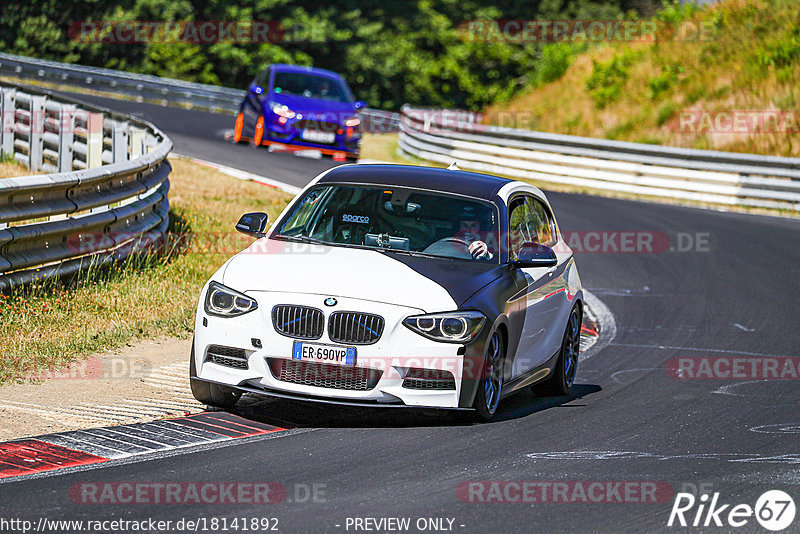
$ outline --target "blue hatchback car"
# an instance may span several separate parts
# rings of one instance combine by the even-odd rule
[[[338,159],[346,158],[354,160],[358,158],[361,138],[361,122],[356,112],[365,106],[364,102],[355,100],[347,83],[336,73],[323,69],[282,64],[273,64],[260,73],[249,87],[236,119],[233,138],[235,142],[250,141],[254,146],[273,145],[289,150],[314,149]]]

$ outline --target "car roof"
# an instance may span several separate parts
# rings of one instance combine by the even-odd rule
[[[338,73],[325,69],[312,67],[287,64],[273,64],[272,67],[281,72],[292,72],[318,75],[340,79],[341,77]]]
[[[495,176],[465,171],[419,166],[387,164],[354,164],[340,166],[330,170],[317,183],[349,183],[372,184],[384,186],[406,187],[460,194],[495,202],[498,191],[505,185],[514,181]]]

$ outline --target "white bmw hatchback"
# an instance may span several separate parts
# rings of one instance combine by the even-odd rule
[[[287,207],[268,231],[266,213],[245,214],[235,228],[258,239],[224,264],[204,287],[198,305],[190,369],[192,394],[203,404],[231,408],[244,392],[283,398],[357,406],[439,408],[471,411],[480,421],[492,418],[502,398],[530,385],[542,394],[568,395],[577,369],[583,304],[583,291],[571,250],[564,244],[551,208],[542,191],[526,183],[470,172],[401,165],[345,165],[326,171],[312,181]]]

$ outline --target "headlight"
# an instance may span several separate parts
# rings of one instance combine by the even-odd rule
[[[257,309],[258,306],[256,301],[245,295],[215,282],[211,282],[207,290],[204,307],[207,314],[216,316],[225,317],[233,317],[241,315]]]
[[[402,322],[406,327],[426,337],[439,341],[457,343],[469,343],[478,335],[486,319],[482,313],[475,311],[457,311],[453,312],[421,315],[408,317]]]
[[[352,117],[345,120],[345,126],[350,127],[354,127],[359,126],[361,122],[359,118],[355,117]]]
[[[270,102],[269,106],[273,113],[281,117],[285,118],[290,119],[295,117],[296,113],[287,106],[276,102]]]

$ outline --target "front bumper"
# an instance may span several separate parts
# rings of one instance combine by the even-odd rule
[[[224,318],[206,315],[201,299],[198,309],[195,330],[195,364],[197,379],[238,388],[243,391],[280,397],[361,406],[382,406],[442,408],[457,408],[470,406],[474,380],[464,380],[466,367],[471,353],[483,346],[482,341],[466,346],[437,342],[419,335],[402,325],[402,320],[409,315],[424,313],[421,309],[336,296],[339,304],[334,308],[325,307],[322,302],[331,295],[321,295],[275,292],[246,292],[259,303],[256,310],[236,318]],[[380,315],[385,321],[383,334],[376,343],[369,345],[354,345],[335,343],[328,338],[327,326],[322,337],[308,342],[356,347],[356,366],[340,366],[343,374],[354,369],[379,372],[380,377],[374,387],[365,390],[341,389],[296,383],[278,379],[268,362],[278,360],[292,361],[293,345],[296,340],[278,333],[272,325],[271,309],[279,303],[314,307],[323,311],[326,325],[328,316],[333,311],[357,311]],[[452,373],[454,389],[414,389],[403,385],[410,369],[423,369]],[[236,368],[207,360],[209,348],[214,345],[243,350],[247,368]]]
[[[342,152],[352,155],[358,155],[360,150],[361,133],[357,130],[350,128],[351,132],[348,136],[347,128],[341,127],[342,133],[334,132],[335,136],[333,143],[321,143],[309,141],[302,138],[303,129],[298,127],[290,121],[285,124],[279,124],[273,114],[273,121],[266,122],[262,144],[269,145],[283,144],[288,145],[287,149],[314,149],[326,154]]]

